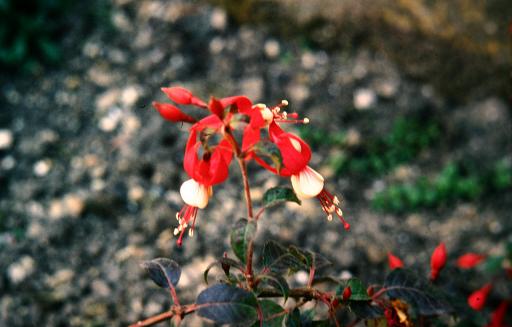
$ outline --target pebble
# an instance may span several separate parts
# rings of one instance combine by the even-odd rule
[[[66,216],[69,216],[75,218],[79,217],[82,213],[85,206],[84,201],[81,196],[74,194],[67,194],[61,199],[55,199],[51,201],[49,209],[48,214],[51,219],[60,219]]]
[[[143,198],[145,193],[144,189],[140,186],[133,186],[135,187],[131,187],[128,192],[128,197],[131,201],[136,202],[140,201]]]
[[[9,170],[13,169],[16,164],[16,160],[11,156],[7,156],[1,160],[0,165],[3,170]]]
[[[219,8],[215,8],[212,12],[210,19],[210,23],[211,27],[217,30],[221,31],[225,29],[227,25],[227,15],[225,11]]]
[[[263,95],[264,82],[262,78],[258,77],[248,77],[250,78],[245,78],[240,82],[241,92],[251,99],[255,101],[262,99]]]
[[[119,89],[112,88],[96,97],[96,108],[101,112],[105,112],[113,106],[114,106],[119,97],[120,93]]]
[[[109,110],[108,114],[101,118],[99,122],[98,126],[102,131],[107,132],[111,132],[116,129],[122,117],[122,111],[118,108],[114,108],[110,110]]]
[[[215,37],[210,41],[209,45],[209,49],[212,54],[217,54],[221,53],[225,46],[225,41],[220,37]]]
[[[4,150],[8,149],[12,146],[13,140],[13,136],[11,131],[7,129],[0,129],[0,150]]]
[[[132,85],[123,89],[121,96],[121,101],[124,106],[129,107],[133,106],[136,103],[140,96],[140,87]]]
[[[47,175],[51,169],[52,165],[52,161],[48,159],[44,159],[36,162],[33,167],[33,171],[35,175],[39,177],[43,177]]]
[[[375,105],[376,101],[376,96],[375,92],[371,89],[367,88],[361,88],[363,89],[359,89],[354,92],[353,100],[353,104],[356,109],[361,110],[365,110],[369,109]]]
[[[92,291],[97,295],[102,297],[106,297],[110,295],[111,293],[111,289],[106,282],[100,279],[97,279],[92,281],[91,286]]]
[[[389,79],[387,80],[380,80],[376,81],[375,86],[376,91],[379,95],[379,96],[387,98],[391,98],[397,94],[399,84],[397,80]]]
[[[35,272],[35,262],[33,258],[27,255],[22,257],[16,262],[11,264],[7,269],[7,274],[10,281],[14,284],[18,284],[23,281]]]
[[[280,53],[280,45],[278,41],[271,39],[273,40],[267,40],[264,45],[264,52],[267,57],[271,59],[274,59],[278,57]]]

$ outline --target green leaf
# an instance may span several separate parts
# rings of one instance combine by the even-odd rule
[[[274,241],[269,241],[264,245],[261,257],[261,261],[264,267],[266,267],[274,272],[282,272],[287,270],[296,271],[304,268],[304,264],[298,259],[296,257],[289,253],[287,249],[278,243]]]
[[[150,278],[159,286],[163,288],[170,288],[172,283],[175,287],[179,281],[181,274],[181,269],[179,265],[174,261],[166,258],[159,258],[149,261],[144,261],[141,265],[149,274]]]
[[[366,288],[361,280],[357,278],[350,278],[336,288],[336,296],[342,296],[343,292],[346,287],[350,287],[351,291],[351,295],[349,300],[354,301],[368,301],[372,299],[368,294]]]
[[[218,284],[206,289],[199,294],[195,303],[200,307],[197,311],[199,316],[212,320],[217,323],[222,324],[252,324],[258,319],[257,306],[257,300],[254,294],[243,289],[223,284]]]
[[[421,315],[436,315],[445,314],[453,311],[452,306],[445,300],[446,296],[442,291],[428,282],[425,278],[417,276],[414,272],[406,269],[394,269],[387,277],[384,285],[387,295],[391,298],[401,299],[405,301],[416,308],[417,312]]]
[[[234,226],[231,232],[231,246],[233,251],[238,258],[245,264],[246,262],[246,257],[247,249],[249,245],[253,240],[256,232],[257,226],[255,221],[249,221],[243,218],[237,221]]]
[[[221,266],[226,265],[230,267],[233,267],[241,271],[244,271],[245,267],[239,262],[233,259],[229,258],[225,258],[223,257],[210,264],[206,269],[203,274],[203,277],[206,284],[208,284],[208,275],[210,270],[215,266]]]
[[[363,319],[373,319],[377,318],[382,317],[384,313],[382,309],[376,305],[373,305],[371,301],[350,301],[349,305],[350,309],[358,318]]]
[[[279,149],[274,143],[269,140],[264,139],[257,143],[253,148],[254,152],[260,157],[265,158],[270,160],[276,170],[279,172],[282,166],[282,157]]]
[[[262,283],[267,284],[275,289],[280,291],[282,294],[286,303],[286,301],[289,295],[289,286],[285,278],[282,276],[278,274],[273,273],[269,273],[267,274],[260,275],[257,277],[261,278],[262,282]]]
[[[286,327],[299,327],[302,325],[301,322],[301,317],[300,312],[298,308],[295,308],[294,310],[286,315],[285,324]]]
[[[281,306],[274,302],[270,300],[260,300],[259,303],[259,307],[263,314],[263,319],[262,324],[258,321],[253,324],[252,327],[281,327],[285,315],[283,314],[284,310]]]
[[[487,272],[493,274],[501,270],[503,264],[504,256],[489,256],[486,260],[483,266],[483,269]]]
[[[292,189],[288,187],[274,187],[267,190],[263,196],[263,203],[266,208],[279,204],[283,203],[287,201],[294,202],[300,205],[301,203],[300,199],[296,195]]]
[[[319,269],[331,265],[331,262],[321,255],[317,253],[308,250],[304,250],[299,248],[295,246],[289,246],[288,251],[302,263],[304,269],[308,270],[312,267]]]

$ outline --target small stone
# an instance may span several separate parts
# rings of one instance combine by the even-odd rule
[[[128,135],[134,133],[140,128],[141,124],[139,118],[134,115],[129,115],[122,121],[123,127],[123,133]]]
[[[302,55],[301,60],[302,66],[307,69],[312,69],[314,66],[315,68],[316,60],[315,55],[309,51],[307,51]]]
[[[375,105],[376,101],[376,96],[375,92],[371,89],[366,88],[362,88],[355,91],[353,99],[353,104],[356,109],[361,110],[365,110],[369,109]]]
[[[388,80],[378,80],[375,84],[375,88],[377,93],[381,96],[386,98],[390,98],[396,95],[398,88],[399,85],[397,80],[390,79]]]
[[[213,54],[218,54],[224,49],[225,45],[225,41],[220,37],[215,37],[210,41],[209,46],[210,52]]]
[[[13,140],[13,136],[11,131],[7,129],[0,129],[0,150],[4,150],[8,149],[12,146]]]
[[[23,256],[16,262],[11,264],[7,269],[7,274],[10,281],[14,284],[18,284],[24,280],[35,272],[35,262],[33,258],[29,256]]]
[[[241,81],[241,92],[251,99],[255,100],[262,99],[263,95],[263,91],[264,83],[263,79],[259,77],[248,77],[250,78],[246,78]]]
[[[39,177],[43,177],[47,175],[51,169],[52,165],[52,161],[48,159],[43,159],[45,160],[40,160],[35,163],[33,167],[33,171],[35,175]]]
[[[48,214],[50,218],[55,220],[61,218],[65,215],[65,211],[63,202],[59,199],[60,200],[53,200],[50,204]]]
[[[94,293],[99,296],[104,297],[111,295],[111,289],[105,281],[99,279],[95,279],[97,280],[92,281],[91,286],[93,293]]]
[[[136,245],[128,245],[128,246],[120,250],[115,254],[115,258],[117,262],[122,262],[127,260],[131,258],[142,258],[146,254],[143,248],[135,246]]]
[[[9,170],[13,169],[16,163],[16,160],[11,156],[6,156],[5,159],[4,157],[0,163],[1,168],[4,170]]]
[[[132,85],[125,88],[122,92],[121,96],[121,100],[122,104],[128,107],[132,106],[136,103],[140,96],[140,88]]]
[[[61,285],[66,284],[67,284],[72,281],[75,276],[75,272],[73,270],[66,268],[57,271],[52,275],[47,278],[46,283],[46,284],[52,288],[55,288]]]
[[[101,112],[105,112],[108,109],[115,105],[116,101],[118,100],[120,93],[121,92],[117,89],[111,89],[99,95],[96,99],[96,105],[97,109]]]
[[[227,24],[227,15],[225,11],[219,8],[215,8],[212,12],[210,19],[210,25],[215,29],[219,30],[223,30],[226,28]]]
[[[133,25],[129,18],[122,12],[120,11],[116,11],[118,12],[114,12],[111,19],[114,26],[121,31],[129,31],[131,30]]]
[[[350,128],[347,132],[346,138],[346,142],[348,146],[353,147],[359,145],[361,142],[361,136],[360,132],[356,129],[354,128]]]
[[[310,93],[310,91],[308,87],[304,85],[297,83],[293,83],[287,88],[287,92],[289,93],[292,103],[297,104],[297,105],[301,103],[309,97]]]
[[[114,131],[117,127],[122,117],[122,111],[118,108],[114,108],[110,110],[109,110],[108,114],[100,119],[98,127],[103,131],[106,132],[110,132]]]
[[[136,202],[140,201],[144,196],[145,192],[143,188],[139,186],[133,186],[135,187],[131,187],[128,192],[128,197],[131,201]]]
[[[104,180],[97,178],[95,179],[93,179],[91,183],[91,189],[96,192],[102,191],[106,186],[106,184]]]
[[[264,51],[266,56],[271,59],[274,59],[278,57],[280,53],[280,47],[279,43],[275,40],[269,40],[265,42],[264,47]]]
[[[94,58],[98,56],[100,52],[100,48],[99,44],[91,42],[87,42],[84,46],[82,52],[84,55],[90,58]]]
[[[75,194],[69,194],[64,197],[63,201],[66,213],[75,218],[80,216],[82,213],[85,205],[84,204],[84,200],[79,196]]]

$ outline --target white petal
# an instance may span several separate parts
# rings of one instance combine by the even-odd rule
[[[324,186],[324,178],[317,172],[307,165],[298,175],[292,175],[291,178],[292,187],[299,198],[304,199],[311,198],[317,196],[322,190]]]
[[[208,204],[209,194],[209,188],[203,185],[198,183],[194,179],[190,179],[185,181],[180,188],[180,193],[183,200],[187,205],[193,206],[202,209]]]

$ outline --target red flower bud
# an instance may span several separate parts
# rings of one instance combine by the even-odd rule
[[[343,292],[342,297],[343,301],[347,301],[351,296],[352,294],[352,292],[350,287],[346,287]]]
[[[431,257],[431,277],[430,275],[431,280],[435,280],[438,276],[440,271],[445,265],[447,260],[447,256],[445,244],[442,241],[435,249]]]
[[[197,121],[194,118],[184,113],[176,107],[170,104],[165,103],[153,102],[152,105],[160,114],[164,119],[174,122],[186,122],[193,123]]]
[[[373,286],[368,286],[367,291],[368,296],[372,297],[374,295],[375,291]]]
[[[388,252],[388,262],[390,269],[395,270],[393,269],[399,268],[403,268],[404,265],[401,259],[396,256],[395,256],[390,252]]]
[[[462,269],[469,269],[474,267],[480,263],[485,259],[485,256],[474,253],[468,253],[461,256],[457,259],[457,266]]]
[[[492,312],[490,323],[485,327],[505,327],[504,322],[505,316],[507,312],[508,302],[506,301],[502,301],[496,310]]]
[[[182,87],[172,87],[168,88],[161,88],[162,91],[173,101],[179,104],[188,105],[193,105],[201,107],[206,107],[206,104],[201,100],[197,98],[188,90]]]
[[[485,305],[486,299],[492,288],[492,284],[488,283],[481,288],[472,293],[468,298],[468,302],[469,306],[475,310],[482,310]]]

